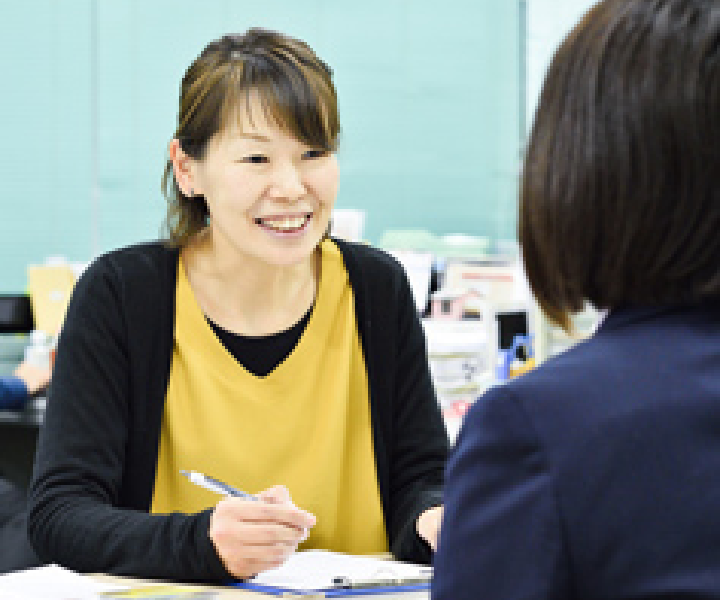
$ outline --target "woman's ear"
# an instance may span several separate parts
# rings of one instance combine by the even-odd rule
[[[196,185],[194,185],[194,175],[192,167],[193,163],[193,159],[182,150],[179,139],[175,138],[168,144],[168,154],[173,166],[173,173],[178,186],[183,194],[188,197],[192,197],[196,191]]]

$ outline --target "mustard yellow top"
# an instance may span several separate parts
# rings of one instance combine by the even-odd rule
[[[160,440],[159,453],[151,513],[194,513],[213,506],[219,501],[218,495],[190,483],[179,470],[197,470],[253,494],[279,483],[288,488],[296,505],[317,515],[317,523],[301,548],[321,548],[358,554],[388,551],[388,545],[377,477],[371,428],[367,374],[357,327],[353,294],[339,249],[328,239],[322,243],[321,279],[315,305],[306,328],[293,352],[266,377],[256,377],[236,361],[216,336],[197,303],[180,259],[178,266],[174,346]]]

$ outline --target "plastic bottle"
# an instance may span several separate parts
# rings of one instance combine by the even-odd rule
[[[51,369],[51,360],[52,340],[44,331],[38,330],[33,330],[30,335],[30,344],[25,348],[24,357],[26,362],[41,368]]]

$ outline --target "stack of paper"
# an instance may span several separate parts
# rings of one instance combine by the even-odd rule
[[[309,550],[295,553],[281,567],[261,573],[247,583],[247,587],[257,589],[265,587],[302,592],[337,589],[384,588],[427,586],[432,576],[432,567],[363,556],[350,555],[321,550]]]
[[[126,586],[112,585],[95,581],[90,578],[56,565],[40,567],[16,572],[0,576],[0,600],[96,600],[101,593],[126,589]]]

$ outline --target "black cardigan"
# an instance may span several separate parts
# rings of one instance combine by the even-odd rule
[[[80,571],[197,581],[215,581],[229,578],[208,535],[211,509],[195,514],[150,515],[148,511],[151,504],[164,403],[172,355],[176,274],[179,252],[154,242],[111,252],[97,259],[78,281],[63,325],[44,426],[41,432],[29,500],[29,536],[40,558]],[[441,503],[441,489],[448,442],[430,378],[423,332],[404,271],[395,260],[378,249],[335,240],[341,250],[355,296],[356,312],[368,373],[377,474],[391,551],[400,559],[428,562],[431,552],[415,531],[414,521],[423,510]]]

